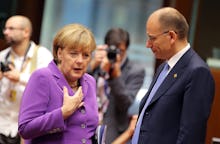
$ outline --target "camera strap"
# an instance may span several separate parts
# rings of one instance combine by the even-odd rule
[[[9,59],[10,52],[11,51],[9,51],[6,56],[5,58],[5,62],[7,62],[8,57]]]
[[[29,45],[25,52],[24,58],[21,66],[21,70],[19,71],[22,71],[23,67],[24,64],[27,58],[27,54],[31,46],[31,43],[29,43]],[[8,59],[11,54],[11,49],[7,54],[5,58],[5,62],[8,62]]]
[[[30,61],[31,65],[30,72],[31,73],[36,69],[37,65],[37,58],[38,48],[41,46],[37,45],[36,44],[34,51],[34,53],[31,59],[31,63]]]

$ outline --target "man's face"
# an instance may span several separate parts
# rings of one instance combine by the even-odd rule
[[[24,38],[24,28],[21,27],[17,19],[15,18],[12,18],[8,19],[5,25],[5,28],[3,29],[3,33],[5,37],[6,43],[10,45],[12,45],[16,44],[21,43],[21,42]]]
[[[147,37],[146,42],[146,47],[151,49],[157,59],[167,59],[171,57],[171,51],[170,34],[169,36],[170,32],[169,29],[161,29],[161,28],[157,19],[154,18],[156,17],[150,17],[146,24],[146,33]]]
[[[121,62],[123,60],[126,55],[127,48],[125,42],[123,42],[119,44],[118,47],[120,50],[120,56]]]

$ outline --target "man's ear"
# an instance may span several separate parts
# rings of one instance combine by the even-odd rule
[[[31,37],[31,34],[30,29],[26,28],[24,28],[23,33],[24,33],[24,37],[29,38]]]
[[[174,31],[169,31],[169,34],[171,39],[171,43],[173,43],[177,40],[178,36],[176,32]]]

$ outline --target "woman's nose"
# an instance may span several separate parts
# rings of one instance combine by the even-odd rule
[[[79,54],[77,58],[77,62],[82,62],[83,60],[83,54]]]

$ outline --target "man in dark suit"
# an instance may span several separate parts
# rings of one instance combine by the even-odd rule
[[[90,64],[90,73],[97,78],[97,93],[99,101],[100,119],[100,123],[107,125],[106,143],[109,144],[128,128],[129,123],[131,119],[127,113],[128,109],[133,102],[138,91],[141,87],[143,83],[145,75],[144,67],[142,68],[138,65],[129,60],[127,53],[130,41],[128,32],[121,28],[112,28],[106,33],[104,43],[105,41],[105,45],[101,45],[97,46],[94,56]]]
[[[165,62],[159,66],[147,93],[141,102],[138,121],[136,127],[132,140],[132,144],[204,144],[205,140],[207,120],[208,120],[214,95],[214,81],[208,66],[206,64],[190,46],[187,40],[187,36],[189,28],[186,20],[183,15],[173,8],[168,7],[162,8],[152,13],[149,18],[146,24],[146,34],[149,35],[145,46],[151,49],[156,58],[165,60]],[[165,64],[168,64],[168,70],[164,79],[158,87],[158,82],[161,76],[161,72]]]

